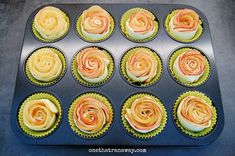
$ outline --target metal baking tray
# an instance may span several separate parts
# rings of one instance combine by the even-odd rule
[[[166,4],[98,4],[112,15],[115,21],[115,28],[111,37],[103,42],[97,43],[89,43],[81,39],[78,35],[76,29],[76,20],[83,11],[94,4],[52,4],[62,10],[69,16],[71,25],[68,34],[62,39],[52,43],[45,43],[38,40],[34,37],[31,29],[33,18],[40,8],[36,9],[29,17],[26,26],[17,76],[14,96],[11,111],[11,127],[18,139],[25,143],[37,145],[136,145],[179,146],[196,146],[207,145],[215,141],[222,131],[224,124],[224,117],[218,78],[214,56],[209,26],[207,19],[201,11],[191,6],[174,4],[170,5]],[[128,134],[121,123],[121,109],[124,101],[131,95],[139,92],[145,92],[150,93],[158,97],[164,103],[167,113],[167,123],[163,131],[158,135],[150,139],[138,139]],[[68,120],[68,110],[74,98],[83,93],[93,91],[98,92],[108,97],[112,104],[114,109],[114,120],[109,130],[101,137],[94,139],[86,139],[81,137],[74,133],[70,127]],[[203,92],[212,99],[213,103],[217,110],[218,119],[214,130],[206,136],[198,138],[192,138],[185,135],[178,129],[173,120],[173,105],[178,96],[184,92],[194,90]],[[41,138],[34,138],[27,135],[20,129],[17,119],[17,114],[20,106],[26,97],[38,91],[44,91],[52,93],[60,100],[62,109],[62,119],[57,129],[48,136]],[[105,84],[99,87],[86,87],[80,84],[73,78],[71,70],[71,62],[74,55],[82,48],[89,46],[99,46],[104,48],[109,51],[114,58],[115,65],[115,69],[112,79]],[[119,71],[119,67],[121,56],[129,49],[137,46],[146,46],[156,51],[162,59],[163,65],[163,72],[159,81],[153,85],[146,87],[138,87],[128,84],[122,77]],[[168,70],[168,60],[171,53],[176,49],[184,46],[197,48],[203,51],[209,59],[211,70],[209,79],[203,85],[196,87],[185,87],[175,81],[171,76]],[[54,85],[46,87],[39,87],[31,84],[25,75],[24,68],[25,61],[28,55],[36,49],[45,46],[50,46],[55,47],[62,51],[66,57],[67,65],[67,70],[63,78]],[[137,43],[130,41],[123,36],[120,27],[120,18],[125,11],[135,7],[139,7],[147,9],[156,15],[159,22],[159,29],[157,37],[151,41],[144,43]],[[192,43],[181,43],[176,41],[169,37],[165,30],[164,25],[166,17],[173,9],[188,8],[195,10],[199,14],[203,24],[203,33],[199,40]]]

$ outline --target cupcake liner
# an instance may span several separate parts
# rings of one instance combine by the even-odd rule
[[[68,116],[69,124],[72,130],[78,135],[84,138],[97,138],[99,137],[108,131],[113,121],[113,108],[109,100],[104,96],[100,94],[91,92],[89,93],[85,93],[76,97],[74,101],[72,103],[69,109]],[[111,122],[104,125],[102,129],[95,133],[90,133],[92,134],[86,133],[84,132],[79,129],[74,122],[73,117],[74,110],[77,103],[80,99],[84,98],[87,97],[92,97],[101,101],[108,107],[111,112],[111,117],[110,115],[111,121]]]
[[[167,113],[165,108],[162,102],[156,97],[150,94],[144,93],[137,93],[128,98],[124,103],[122,107],[121,113],[121,117],[122,123],[126,131],[136,138],[145,139],[151,138],[157,135],[163,131],[165,126],[167,122]],[[132,128],[128,122],[125,117],[126,109],[131,107],[132,103],[137,99],[142,97],[144,96],[148,96],[155,100],[161,108],[162,110],[163,116],[162,121],[159,127],[156,129],[150,132],[146,133],[142,133],[138,132],[134,129]]]
[[[94,43],[96,42],[100,42],[105,40],[109,38],[112,34],[114,30],[115,24],[114,20],[111,14],[109,13],[111,18],[109,19],[111,19],[110,22],[111,22],[110,25],[110,29],[109,33],[104,36],[100,39],[94,40],[95,39],[91,39],[83,35],[81,28],[81,24],[82,16],[81,16],[82,14],[79,16],[76,22],[76,26],[77,32],[82,39],[88,42]]]
[[[68,25],[66,32],[60,37],[56,37],[52,39],[47,39],[43,38],[37,30],[36,30],[35,26],[35,22],[33,19],[32,27],[32,31],[35,37],[41,41],[49,43],[50,42],[54,42],[65,37],[67,34],[69,30],[70,26],[70,20],[68,16],[63,12],[66,17],[65,18],[66,21]]]
[[[104,51],[105,53],[108,57],[110,61],[110,64],[108,66],[108,74],[106,78],[102,81],[95,83],[88,82],[81,77],[77,70],[78,68],[77,64],[76,57],[77,56],[79,52],[73,57],[72,66],[72,72],[73,76],[77,81],[83,85],[91,87],[96,87],[101,85],[107,82],[108,82],[113,74],[114,70],[114,61],[110,53],[107,51],[103,49],[102,48],[103,53]],[[100,47],[96,47],[99,48],[100,50]]]
[[[174,105],[173,110],[173,116],[175,123],[177,126],[181,131],[182,132],[187,135],[194,138],[197,138],[205,136],[211,132],[214,128],[216,124],[217,120],[217,114],[216,109],[213,105],[211,99],[209,98],[204,94],[200,92],[196,91],[189,91],[180,95],[177,99]],[[199,132],[195,132],[188,130],[181,125],[177,117],[177,110],[178,106],[183,99],[188,96],[193,96],[191,95],[202,98],[203,99],[211,106],[212,106],[212,113],[211,126]]]
[[[120,27],[122,31],[126,38],[132,41],[137,42],[147,42],[155,38],[157,35],[159,28],[158,22],[156,16],[154,14],[147,10],[142,8],[134,8],[130,9],[123,14],[120,21]],[[137,39],[130,36],[128,34],[126,30],[126,22],[132,14],[133,13],[140,11],[143,10],[150,12],[155,18],[154,25],[155,23],[155,30],[153,34],[154,35],[152,35],[149,37],[145,39]]]
[[[184,39],[176,36],[172,33],[170,32],[169,23],[171,19],[178,11],[179,10],[175,10],[173,11],[169,14],[168,15],[166,18],[165,23],[165,28],[169,36],[175,40],[178,41],[185,43],[188,43],[196,41],[198,38],[199,40],[199,36],[200,38],[203,32],[203,29],[202,24],[200,24],[197,31],[195,35],[192,39]]]
[[[39,138],[47,136],[53,132],[58,126],[60,122],[62,114],[62,111],[59,100],[54,96],[51,94],[44,92],[38,92],[26,98],[20,107],[18,114],[18,123],[22,131],[26,134],[30,136],[35,138]],[[56,115],[56,119],[53,126],[49,129],[45,131],[35,131],[28,128],[23,122],[23,111],[24,107],[28,101],[34,100],[38,100],[41,99],[47,99],[51,101],[51,102],[55,104],[55,105],[59,111],[60,112]]]
[[[190,87],[194,87],[199,86],[205,83],[208,78],[209,78],[210,72],[210,65],[207,57],[199,50],[198,51],[202,53],[206,58],[206,66],[205,70],[203,74],[197,81],[192,83],[188,83],[181,79],[175,74],[173,70],[173,66],[174,62],[178,56],[185,52],[189,50],[192,50],[196,48],[181,48],[179,49],[174,52],[173,53],[170,57],[169,61],[169,65],[168,65],[171,75],[176,81],[185,86]]]
[[[25,72],[26,76],[30,81],[32,83],[35,85],[40,86],[49,86],[54,84],[60,80],[64,75],[66,70],[66,60],[64,54],[57,49],[55,48],[47,47],[43,47],[38,49],[37,49],[30,54],[27,59],[25,65]],[[58,56],[60,59],[62,63],[62,70],[60,75],[55,79],[49,82],[43,82],[34,78],[32,74],[31,74],[27,64],[28,60],[29,57],[35,52],[40,49],[42,49],[43,48],[49,48],[53,50]]]
[[[123,56],[121,60],[121,70],[120,68],[123,77],[130,83],[136,86],[146,87],[147,86],[151,85],[155,83],[160,79],[163,69],[163,67],[161,59],[156,52],[146,47],[135,47],[135,48],[129,49]],[[128,75],[127,76],[126,68],[126,64],[127,60],[132,52],[134,52],[135,49],[137,49],[138,48],[145,48],[152,52],[154,55],[154,56],[158,63],[157,68],[157,72],[153,79],[149,82],[145,83],[147,82],[136,82],[130,79]]]

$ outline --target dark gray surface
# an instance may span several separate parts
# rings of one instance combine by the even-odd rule
[[[234,116],[235,106],[234,102],[235,100],[235,86],[233,81],[235,76],[235,69],[233,66],[235,57],[235,53],[232,49],[232,45],[234,42],[235,28],[235,1],[231,0],[209,0],[203,3],[203,0],[191,1],[160,0],[156,1],[146,1],[144,2],[157,3],[173,3],[188,4],[200,9],[205,14],[209,21],[217,67],[219,75],[223,103],[225,115],[225,127],[220,137],[215,142],[208,146],[203,148],[161,147],[155,147],[147,148],[147,154],[157,153],[159,155],[212,155],[235,155],[235,136],[234,132],[235,128]],[[72,155],[75,151],[75,155],[84,154],[88,154],[88,147],[79,147],[75,146],[69,147],[43,147],[31,146],[23,144],[15,137],[10,128],[10,113],[11,103],[13,95],[16,75],[25,25],[27,18],[34,9],[44,4],[48,4],[48,1],[35,1],[9,0],[11,3],[0,3],[0,31],[1,35],[0,42],[0,104],[0,117],[1,121],[0,126],[0,155],[42,155],[59,154],[63,155],[68,154]],[[55,1],[51,0],[52,3],[58,2],[64,2],[68,3],[77,1],[71,1],[67,0],[61,1]],[[89,3],[94,1],[85,1]],[[120,1],[111,1],[115,3]]]

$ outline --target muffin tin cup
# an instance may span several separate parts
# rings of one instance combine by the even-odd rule
[[[70,19],[70,27],[69,32],[65,37],[58,41],[51,43],[46,43],[37,39],[32,32],[32,22],[36,14],[43,6],[37,9],[30,15],[26,24],[25,32],[19,64],[14,95],[12,103],[11,114],[11,123],[12,131],[19,140],[25,143],[35,145],[97,145],[102,146],[107,145],[156,146],[198,146],[207,145],[216,140],[223,130],[224,122],[224,118],[223,109],[216,67],[208,22],[205,16],[197,9],[188,5],[166,4],[98,4],[111,14],[115,22],[115,26],[112,35],[107,39],[98,43],[91,43],[84,40],[77,34],[76,24],[78,17],[86,9],[92,6],[92,4],[49,4],[64,11]],[[181,43],[169,37],[164,28],[166,16],[171,12],[179,8],[187,8],[195,10],[199,15],[203,23],[203,33],[198,40],[192,42],[186,47],[194,47],[204,53],[207,57],[210,64],[210,76],[202,85],[191,87],[185,86],[180,84],[170,75],[168,67],[169,58],[175,49],[183,46]],[[156,135],[147,139],[138,138],[127,132],[121,120],[121,110],[124,102],[130,96],[139,93],[148,93],[160,99],[166,109],[167,119],[164,129]],[[101,135],[97,137],[89,138],[81,136],[72,130],[68,118],[68,113],[71,105],[76,97],[91,92],[93,92],[105,95],[111,102],[113,110],[113,120],[110,128]],[[186,134],[180,130],[173,119],[173,108],[176,100],[182,93],[196,90],[203,93],[211,99],[216,110],[217,115],[216,124],[212,131],[202,137],[193,137]],[[55,96],[60,103],[62,114],[60,123],[53,132],[48,135],[41,137],[33,137],[25,133],[21,128],[18,122],[18,114],[20,107],[26,98],[38,92],[49,93]],[[158,81],[146,87],[139,87],[126,82],[123,78],[121,73],[115,71],[120,71],[120,65],[121,59],[126,50],[139,46],[149,48],[156,52],[162,61],[162,72]],[[74,57],[78,51],[88,46],[95,47],[100,47],[108,50],[114,61],[114,71],[109,80],[101,85],[93,86],[88,86],[77,82],[72,72],[72,62]],[[66,71],[63,77],[57,82],[47,86],[35,85],[28,79],[25,73],[25,61],[31,53],[41,47],[54,47],[63,53],[66,59]],[[159,29],[156,38],[144,43],[139,43],[126,39],[122,34],[119,21],[124,13],[133,8],[143,8],[150,11],[157,16]]]

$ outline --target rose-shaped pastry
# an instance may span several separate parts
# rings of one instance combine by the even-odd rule
[[[147,133],[152,131],[156,129],[160,126],[163,116],[161,107],[159,106],[157,102],[154,101],[151,97],[147,96],[144,96],[137,99],[132,103],[131,107],[126,109],[126,112],[125,117],[128,122],[132,128],[141,133]]]
[[[128,57],[126,64],[126,72],[128,76],[132,81],[139,82],[149,82],[153,79],[157,72],[157,65],[158,63],[153,54],[152,54],[153,52],[148,49],[144,48],[135,48],[134,51],[132,51]]]
[[[210,105],[206,103],[207,102],[203,99],[199,97],[193,96],[187,96],[181,101],[177,109],[177,117],[181,125],[188,130],[196,132],[201,131],[208,127],[210,127],[211,123],[212,113],[212,109]]]
[[[27,62],[26,66],[27,65],[30,72],[34,78],[43,82],[49,82],[57,78],[61,73],[63,66],[62,68],[62,63],[58,55],[54,52],[52,48],[42,48],[36,51],[28,58]]]
[[[129,36],[135,39],[145,39],[153,35],[154,32],[156,28],[155,27],[155,22],[157,21],[154,21],[155,19],[154,15],[150,12],[144,9],[142,9],[137,11],[133,13],[132,13],[128,20],[126,22],[126,29]]]
[[[77,103],[74,110],[73,118],[76,125],[82,132],[92,134],[90,133],[95,133],[102,129],[104,125],[111,122],[111,113],[108,107],[103,103],[99,100],[95,98],[91,97],[86,97],[81,99],[77,102]]]
[[[178,56],[174,62],[173,66],[173,70],[176,76],[181,80],[188,83],[192,83],[197,81],[203,74],[205,70],[206,66],[206,60],[205,56],[202,55],[201,52],[198,51],[194,49],[190,50],[189,50]]]
[[[59,9],[55,7],[49,6],[42,8],[36,15],[34,19],[34,26],[36,30],[41,36],[41,37],[45,39],[50,40],[56,39],[61,37],[67,32],[69,25],[66,14]]]
[[[86,37],[94,40],[98,40],[101,39],[110,32],[111,21],[111,17],[112,18],[108,12],[99,6],[95,5],[86,10],[82,13],[81,28],[82,34]]]
[[[30,129],[36,131],[44,131],[50,129],[53,125],[56,119],[56,115],[58,112],[58,110],[56,106],[50,100],[46,99],[42,99],[38,100],[34,100],[28,101],[25,105],[23,109],[23,123]]]
[[[169,26],[171,33],[177,37],[184,39],[192,39],[195,35],[198,29],[198,28],[201,24],[202,23],[200,19],[198,14],[194,11],[190,9],[181,9],[176,11],[178,12],[170,19]]]
[[[76,57],[78,69],[77,69],[79,74],[82,78],[88,82],[95,83],[103,81],[107,76],[108,74],[108,66],[110,63],[110,61],[108,57],[107,56],[106,52],[103,51],[96,47],[88,47],[90,48],[86,48],[80,51]]]

